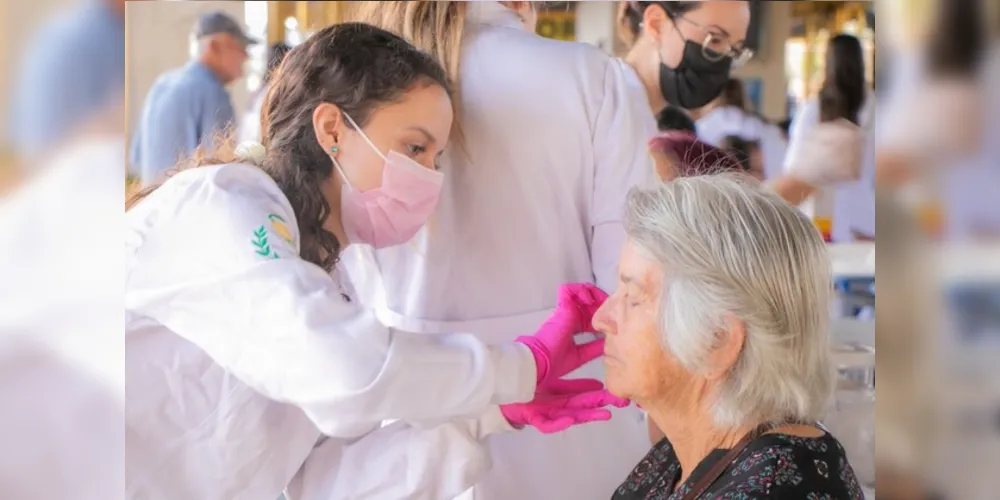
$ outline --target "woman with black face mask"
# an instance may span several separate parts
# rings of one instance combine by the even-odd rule
[[[621,37],[632,45],[625,59],[635,70],[643,83],[653,112],[657,113],[668,104],[692,110],[706,105],[720,94],[729,78],[731,69],[743,64],[753,55],[744,45],[750,19],[750,10],[748,1],[647,1],[627,2],[620,12],[619,25],[623,32]]]

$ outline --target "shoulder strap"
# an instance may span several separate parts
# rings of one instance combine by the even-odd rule
[[[725,471],[738,457],[746,448],[750,443],[761,435],[775,428],[775,424],[771,423],[765,423],[755,428],[749,432],[719,460],[713,464],[711,468],[694,484],[689,492],[683,496],[682,500],[697,500]]]

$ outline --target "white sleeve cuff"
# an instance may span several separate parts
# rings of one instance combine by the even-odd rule
[[[488,410],[473,421],[473,433],[477,440],[481,440],[490,435],[511,432],[516,430],[503,415],[499,406],[491,406]]]
[[[528,347],[516,342],[491,346],[490,349],[496,368],[495,404],[502,404],[527,402],[533,399],[536,386],[537,373],[533,354]]]

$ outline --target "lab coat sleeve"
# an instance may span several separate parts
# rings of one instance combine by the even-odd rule
[[[591,262],[596,285],[609,293],[616,287],[618,258],[625,239],[623,222],[626,197],[632,187],[654,182],[654,168],[646,143],[656,133],[656,125],[645,96],[638,87],[629,84],[630,70],[620,60],[611,59],[604,75],[603,93],[593,127],[593,139],[595,166],[593,201],[591,212],[592,229],[591,248]]]
[[[481,440],[499,426],[503,417],[495,407],[478,419],[460,419],[428,428],[420,428],[398,421],[376,430],[345,445],[342,441],[331,439],[324,440],[316,446],[289,486],[286,495],[291,500],[343,500],[365,498],[420,500],[436,500],[456,497],[478,482],[492,465],[489,451]]]
[[[469,334],[430,336],[398,332],[381,325],[372,313],[344,300],[337,282],[319,267],[297,258],[298,239],[294,216],[284,201],[249,200],[246,186],[227,188],[214,185],[196,190],[168,221],[163,221],[146,236],[151,260],[136,263],[132,272],[132,304],[125,305],[163,325],[204,350],[215,362],[266,397],[300,407],[324,434],[336,436],[357,436],[386,419],[428,420],[480,414],[493,405],[531,400],[535,385],[534,362],[528,349],[516,344],[488,346]]]
[[[830,187],[846,182],[855,181],[860,177],[866,141],[866,133],[857,125],[844,119],[823,122],[819,122],[819,108],[815,101],[811,101],[805,108],[801,117],[797,117],[792,128],[791,143],[785,159],[785,173],[816,188]]]
[[[784,171],[787,173],[790,169],[790,165],[793,159],[799,156],[803,147],[802,140],[819,122],[819,109],[818,102],[814,100],[809,100],[805,104],[795,115],[792,120],[789,130],[789,136],[788,145],[785,151],[784,166]]]

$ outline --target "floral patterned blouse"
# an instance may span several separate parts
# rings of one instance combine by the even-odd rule
[[[806,438],[775,433],[763,435],[750,443],[747,447],[703,495],[698,500],[800,499],[805,500],[864,500],[864,495],[851,467],[847,461],[845,450],[835,438],[827,433],[820,437]],[[669,441],[664,438],[647,454],[613,495],[612,500],[679,500],[728,450],[716,449],[700,462],[684,484],[675,490],[676,484],[681,475],[680,464]]]

